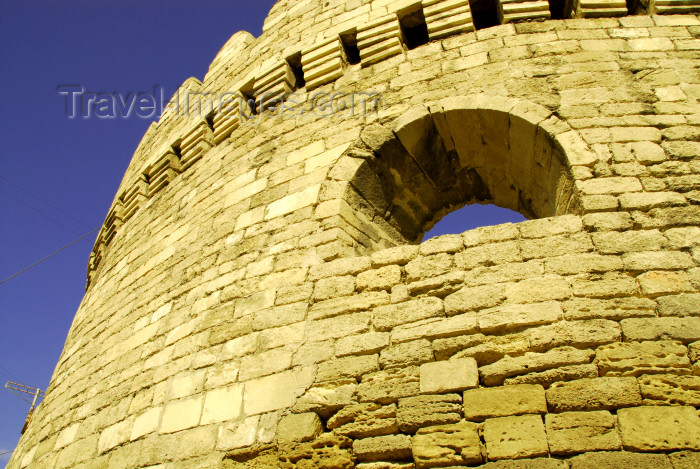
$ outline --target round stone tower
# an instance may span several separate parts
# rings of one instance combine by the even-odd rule
[[[700,466],[700,236],[700,25],[697,0],[285,0],[272,7],[260,38],[236,32],[215,58],[203,82],[187,79],[158,123],[152,123],[132,159],[90,257],[87,288],[45,398],[15,451],[8,468],[258,468],[392,469],[462,467],[555,469],[642,468],[682,469]],[[425,231],[448,212],[471,203],[494,204],[522,212],[530,221],[481,228],[420,242]]]

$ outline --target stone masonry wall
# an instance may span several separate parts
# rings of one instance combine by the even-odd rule
[[[46,395],[11,459],[8,468],[323,468],[396,469],[475,466],[490,468],[694,468],[700,464],[700,60],[700,21],[696,15],[626,16],[625,3],[551,3],[568,19],[554,20],[545,2],[498,3],[498,26],[480,28],[481,6],[464,1],[359,1],[347,2],[277,2],[259,39],[239,32],[219,51],[203,83],[190,78],[173,101],[174,109],[149,129],[132,159],[90,258],[87,289]],[[250,123],[221,111],[181,116],[184,91],[229,92],[259,100],[262,92],[293,93],[288,99],[304,106],[318,93],[381,93],[383,114],[273,115],[263,109]],[[425,230],[450,211],[468,203],[493,203],[522,212],[531,221],[487,227],[419,242]],[[635,6],[652,13],[693,12],[698,4],[658,1]],[[413,48],[403,19],[426,23],[428,42]],[[355,37],[361,63],[348,63],[346,35]],[[301,63],[306,84],[299,87],[290,71]]]

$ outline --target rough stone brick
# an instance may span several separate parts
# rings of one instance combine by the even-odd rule
[[[460,391],[477,387],[479,382],[479,374],[476,361],[472,358],[464,358],[451,360],[432,362],[423,364],[420,368],[420,393],[440,393],[456,391]]]
[[[424,395],[399,399],[398,409],[396,415],[398,426],[402,432],[412,434],[422,427],[455,423],[461,421],[462,401],[461,395],[456,394],[449,394],[445,395]]]
[[[686,294],[672,295],[660,297],[657,298],[659,314],[661,316],[700,316],[700,293],[688,293]]]
[[[621,343],[602,346],[597,349],[595,362],[598,366],[602,376],[638,376],[642,374],[654,374],[663,373],[686,374],[690,372],[690,362],[688,356],[688,349],[679,342],[671,341],[660,341],[656,342],[646,341],[645,342]]]
[[[700,450],[700,418],[695,407],[663,406],[647,406],[621,409],[617,412],[623,445],[626,450],[639,451],[656,451],[683,450],[687,449]]]
[[[506,241],[506,242],[487,244],[469,248],[455,256],[455,263],[458,268],[466,270],[471,269],[479,265],[490,265],[501,264],[511,262],[517,262],[521,260],[519,244],[515,241]]]
[[[619,253],[635,251],[648,251],[659,250],[668,242],[659,230],[643,230],[641,231],[605,232],[595,233],[592,235],[593,241],[598,251],[605,253]]]
[[[559,367],[573,365],[590,363],[595,353],[591,350],[579,350],[572,347],[563,347],[542,353],[526,352],[523,356],[513,357],[507,356],[500,360],[492,364],[479,367],[479,372],[483,384],[490,386],[496,386],[502,384],[506,378],[508,378],[532,372],[537,372]]]
[[[243,394],[243,386],[239,384],[215,389],[207,392],[205,398],[202,416],[200,424],[203,425],[225,421],[234,419],[239,417],[242,410]]]
[[[293,414],[283,417],[279,422],[277,430],[277,438],[279,443],[301,442],[313,440],[323,432],[323,426],[317,414],[313,413],[303,413],[301,414]]]
[[[391,333],[391,339],[392,343],[398,343],[421,338],[434,338],[447,337],[475,333],[478,329],[477,317],[469,314],[464,314],[447,318],[434,318],[400,326],[395,327]]]
[[[300,370],[288,371],[265,377],[249,381],[245,384],[244,393],[244,411],[247,416],[269,412],[291,406],[297,396],[302,395],[312,383],[313,379],[312,370],[307,367]]]
[[[292,410],[299,413],[308,412],[314,412],[324,418],[328,418],[331,414],[344,407],[356,403],[357,398],[355,396],[357,389],[357,384],[354,378],[336,381],[321,383],[312,387],[301,396],[297,400]]]
[[[341,277],[331,277],[323,278],[317,281],[314,291],[314,300],[322,300],[344,296],[351,295],[355,289],[355,278],[352,276],[343,276]]]
[[[453,255],[444,253],[427,256],[420,256],[412,260],[406,264],[405,268],[408,280],[411,281],[419,280],[423,278],[437,276],[448,272],[453,267]]]
[[[430,342],[424,339],[420,339],[409,342],[406,342],[390,346],[384,349],[380,352],[379,365],[384,369],[400,366],[417,365],[434,360],[433,351]]]
[[[396,404],[392,404],[385,406],[375,403],[365,403],[363,404],[354,404],[345,407],[328,420],[327,427],[336,433],[354,439],[386,435],[398,433],[398,429],[396,415]]]
[[[663,454],[643,454],[631,452],[592,452],[573,457],[569,460],[571,464],[571,469],[613,469],[624,468],[647,469],[673,469],[667,456]]]
[[[378,267],[389,265],[404,265],[414,258],[418,254],[419,246],[406,245],[408,246],[399,246],[386,249],[372,253],[371,260],[373,266]]]
[[[518,376],[504,380],[504,385],[531,384],[537,384],[547,388],[555,382],[576,380],[586,378],[594,378],[598,376],[598,368],[593,364],[586,364],[582,365],[574,365],[557,368]]]
[[[642,274],[637,277],[643,292],[646,296],[653,296],[693,291],[694,289],[686,273],[682,271],[650,271]]]
[[[464,391],[464,415],[466,420],[481,421],[488,418],[527,414],[546,414],[546,403],[544,389],[538,385],[515,385],[492,388],[481,388]]]
[[[461,422],[449,425],[443,425],[421,428],[413,438],[412,454],[418,469],[426,469],[435,467],[460,466],[478,464],[483,461],[477,429],[477,425],[469,422]]]
[[[413,457],[411,448],[412,440],[409,435],[399,435],[389,435],[355,440],[353,443],[353,451],[359,461],[366,461],[397,460],[395,461],[409,460]]]
[[[632,318],[621,320],[621,325],[623,334],[626,341],[663,340],[678,340],[684,343],[692,342],[700,339],[700,317],[685,317],[681,318],[669,317],[662,318]]]
[[[527,260],[537,258],[547,258],[551,257],[592,251],[593,246],[590,237],[586,234],[574,234],[572,235],[564,235],[539,239],[524,239],[520,241],[521,252],[523,259]]]
[[[578,298],[563,303],[564,315],[566,319],[593,319],[597,318],[614,319],[622,319],[628,317],[647,317],[656,316],[656,304],[653,300],[645,298],[633,298],[612,298],[604,300],[584,298]]]
[[[544,302],[546,303],[522,304],[508,304],[492,309],[480,312],[478,315],[479,326],[482,332],[487,332],[499,330],[506,330],[510,328],[518,328],[526,326],[533,326],[547,324],[557,321],[561,318],[563,314],[560,304],[556,302]]]
[[[390,333],[384,332],[370,332],[341,338],[335,343],[335,348],[336,356],[341,357],[352,355],[359,355],[376,353],[388,346],[390,339]]]
[[[493,243],[517,238],[519,235],[519,226],[512,223],[503,224],[494,226],[486,226],[473,229],[462,234],[465,246],[469,247],[487,243]]]
[[[599,213],[591,213],[584,215],[583,219],[586,229],[599,232],[612,231],[625,231],[633,228],[633,221],[631,216],[626,212],[603,212]]]
[[[483,434],[489,460],[510,459],[516,459],[541,456],[546,456],[548,452],[547,438],[541,416],[535,415],[504,417],[486,420],[483,427]]]
[[[199,422],[202,411],[203,395],[199,395],[189,398],[172,402],[166,405],[163,414],[159,430],[160,434],[171,433],[197,426]]]
[[[466,287],[450,295],[445,298],[445,313],[449,316],[466,312],[479,310],[497,305],[505,299],[505,288],[501,285],[486,285],[474,287]]]
[[[389,265],[384,267],[363,272],[357,275],[357,287],[359,291],[370,290],[386,290],[401,282],[401,268],[397,265]]]
[[[571,298],[572,293],[569,281],[561,277],[547,275],[540,278],[523,280],[514,284],[506,284],[505,295],[509,302],[518,303],[531,303],[552,300],[559,300]]]
[[[694,469],[700,466],[700,452],[684,451],[680,451],[682,452],[670,453],[668,456],[674,469]]]
[[[641,396],[637,382],[634,378],[624,378],[602,377],[604,378],[587,379],[558,383],[549,388],[546,392],[546,396],[549,409],[553,412],[604,410],[641,405]]]
[[[297,462],[302,461],[310,467],[345,468],[354,466],[355,459],[352,454],[352,441],[346,437],[330,433],[324,433],[315,440],[311,442],[294,443],[281,445],[276,453],[278,460],[273,460],[271,469],[294,469],[299,466]],[[250,466],[243,466],[247,469],[259,468],[268,469],[267,467],[254,464]],[[242,460],[247,461],[249,457]]]
[[[684,405],[697,407],[700,406],[700,376],[690,375],[651,375],[638,377],[638,380],[644,404]]]
[[[687,253],[676,251],[654,251],[652,252],[640,252],[623,254],[622,259],[626,269],[634,271],[664,270],[665,269],[686,269],[694,266],[692,259]]]
[[[464,248],[464,244],[461,235],[455,234],[453,235],[444,235],[432,238],[422,243],[419,247],[420,254],[424,256],[441,253],[455,253],[462,250]]]
[[[385,404],[396,402],[399,398],[418,395],[420,394],[420,389],[419,368],[415,366],[410,366],[403,368],[397,368],[381,371],[364,376],[361,383],[359,384],[357,394],[361,402],[377,402]]]
[[[592,348],[621,340],[621,332],[619,324],[613,321],[598,319],[578,321],[563,321],[532,329],[528,333],[532,350],[547,350],[556,347],[571,346]]]
[[[323,381],[331,381],[344,378],[359,378],[364,375],[379,370],[379,357],[376,353],[372,355],[348,356],[327,361],[321,364],[318,369],[316,380],[320,382]]]
[[[355,312],[365,311],[380,305],[387,305],[390,301],[390,296],[385,292],[365,292],[348,297],[336,298],[316,302],[309,309],[308,318],[314,320],[332,317]]]
[[[563,455],[582,453],[592,451],[617,450],[621,449],[621,439],[615,428],[615,419],[608,411],[597,411],[593,412],[567,412],[560,414],[546,414],[545,422],[550,451],[552,454]]]
[[[427,297],[401,303],[383,306],[380,306],[374,309],[372,322],[378,331],[386,331],[391,329],[396,326],[420,320],[444,315],[443,304],[439,298]]]

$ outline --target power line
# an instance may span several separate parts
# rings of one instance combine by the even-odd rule
[[[46,205],[56,210],[66,216],[79,223],[85,227],[89,229],[92,227],[81,220],[75,217],[58,207],[54,205],[50,202],[37,195],[20,185],[16,183],[1,175],[0,174],[0,179],[12,185],[29,195],[40,201]]]
[[[85,238],[96,231],[100,228],[96,228],[82,236],[54,252],[34,263],[11,276],[0,282],[0,286],[1,285],[23,273],[35,266],[41,263],[64,250],[69,247]]]
[[[1,373],[10,379],[15,380],[17,380],[17,377],[12,373],[11,373],[9,369],[0,364],[0,373]]]
[[[43,216],[52,221],[58,225],[71,232],[77,235],[80,233],[65,225],[59,221],[48,215],[39,209],[28,203],[0,189],[0,193],[4,194],[6,196],[27,207]]]
[[[13,452],[15,450],[11,450],[9,451],[1,452],[0,455],[3,455],[8,454]]]

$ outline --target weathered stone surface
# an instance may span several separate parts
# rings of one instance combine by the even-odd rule
[[[444,315],[442,300],[432,297],[428,297],[401,303],[378,307],[374,309],[372,321],[375,327],[379,331],[385,331],[390,330],[396,326],[428,318],[441,316]]]
[[[496,386],[502,384],[506,378],[508,378],[532,372],[537,372],[560,367],[573,365],[590,363],[595,354],[592,350],[581,350],[570,347],[563,347],[542,353],[528,352],[521,356],[512,358],[508,356],[492,364],[480,367],[479,372],[483,383],[488,386]]]
[[[684,317],[680,318],[672,317],[664,317],[660,318],[632,318],[622,320],[620,324],[626,341],[665,340],[678,340],[684,343],[692,342],[700,339],[700,317]]]
[[[420,366],[420,393],[440,393],[465,390],[477,387],[479,382],[479,373],[476,361],[472,357],[434,362],[426,363]]]
[[[700,293],[689,293],[684,294],[665,296],[657,298],[660,316],[700,316]]]
[[[368,373],[379,370],[379,358],[377,354],[371,355],[349,356],[330,360],[320,364],[317,375],[317,382],[332,381],[345,378],[358,378]]]
[[[389,345],[390,334],[385,332],[369,332],[367,333],[340,338],[335,345],[336,356],[341,357],[352,355],[372,354],[378,352]]]
[[[563,314],[560,304],[556,302],[541,303],[522,305],[506,305],[479,313],[478,318],[479,326],[482,332],[498,331],[514,328],[547,324],[560,320]]]
[[[412,456],[411,446],[412,442],[411,436],[398,434],[400,435],[391,435],[381,436],[356,440],[353,443],[353,452],[360,461],[395,461],[410,460]]]
[[[668,455],[669,458],[674,469],[694,469],[700,466],[700,452],[686,451],[679,451],[681,452],[672,453]]]
[[[333,413],[345,406],[350,405],[356,402],[355,394],[357,389],[357,382],[353,379],[345,379],[347,380],[332,381],[321,383],[310,388],[303,395],[298,398],[293,410],[300,413],[307,412],[314,412],[325,418],[329,417]]]
[[[360,273],[357,277],[357,287],[359,291],[368,290],[386,290],[397,284],[401,281],[401,268],[397,265],[389,265],[380,268]]]
[[[556,382],[563,381],[569,381],[587,378],[594,378],[598,376],[598,370],[596,365],[592,364],[586,364],[582,365],[574,365],[561,367],[540,372],[530,373],[524,375],[518,376],[504,380],[504,384],[508,385],[525,384],[539,384],[546,388]]]
[[[420,394],[420,389],[419,368],[414,366],[403,368],[396,368],[384,371],[381,371],[364,376],[361,383],[359,384],[357,394],[361,402],[370,402],[372,401],[387,404],[395,402],[402,397],[414,396]]]
[[[580,410],[604,410],[641,405],[641,396],[636,379],[629,377],[602,377],[604,378],[587,379],[558,383],[547,390],[546,394],[548,406],[551,412],[560,412]]]
[[[323,425],[317,414],[309,412],[301,414],[292,414],[284,417],[279,421],[277,431],[277,438],[279,443],[303,442],[313,440],[323,432]]]
[[[615,469],[624,468],[647,469],[673,469],[667,456],[663,454],[644,454],[629,452],[593,452],[577,456],[570,459],[571,469]]]
[[[656,342],[646,341],[645,342],[623,343],[602,346],[597,349],[595,362],[602,376],[622,376],[626,375],[637,376],[641,374],[666,373],[686,374],[690,372],[690,363],[687,348],[678,342],[670,341],[660,341]]]
[[[545,421],[550,453],[561,455],[574,454],[593,451],[616,450],[621,449],[621,439],[615,428],[615,419],[608,411],[597,411],[593,412],[567,412],[560,414],[546,414]]]
[[[399,400],[398,410],[396,414],[398,426],[402,432],[411,434],[416,432],[420,428],[435,425],[452,424],[460,421],[462,412],[462,397],[457,394],[447,394],[445,395],[427,395],[403,398]]]
[[[544,389],[538,385],[515,385],[492,388],[481,388],[464,391],[464,415],[466,420],[481,421],[488,418],[526,414],[545,414],[547,410]]]
[[[482,469],[569,469],[568,462],[565,461],[547,458],[534,458],[532,459],[504,460],[490,462],[479,467]]]
[[[472,311],[476,311],[494,306],[502,302],[505,298],[505,290],[503,286],[499,285],[486,285],[475,287],[466,287],[450,295],[445,298],[445,313],[449,316]]]
[[[395,327],[391,333],[391,341],[394,343],[404,342],[421,338],[435,338],[448,337],[474,333],[478,331],[477,317],[468,314],[464,314],[447,318],[433,318],[404,325]]]
[[[621,333],[619,324],[613,321],[598,319],[580,321],[564,321],[530,330],[529,333],[530,341],[532,349],[550,349],[554,347],[567,346],[594,348],[600,345],[621,341]]]
[[[200,395],[189,398],[169,403],[165,407],[159,430],[159,433],[170,433],[190,428],[198,425],[202,411],[203,400],[203,396]]]
[[[541,416],[533,415],[524,415],[522,416],[504,417],[486,420],[483,429],[483,435],[489,460],[513,459],[542,456],[546,456],[548,452],[547,440]]]
[[[645,298],[636,298],[614,298],[603,300],[599,299],[577,298],[570,301],[566,301],[563,305],[565,318],[570,320],[577,319],[621,319],[629,317],[633,317],[656,316],[656,304],[653,300]]]
[[[380,367],[384,369],[400,366],[418,365],[422,363],[428,362],[434,359],[433,351],[430,342],[425,339],[421,339],[408,342],[406,342],[390,346],[382,350],[380,354],[379,363]]]
[[[364,438],[384,435],[398,433],[398,429],[396,415],[396,404],[392,404],[385,406],[375,403],[347,405],[327,421],[327,427],[335,433],[352,438]]]
[[[690,375],[651,375],[649,376],[640,376],[638,380],[644,404],[684,405],[689,406],[700,407],[700,376]]]
[[[337,469],[351,469],[355,467],[355,458],[352,453],[352,441],[345,437],[328,433],[324,433],[314,441],[310,442],[291,444],[281,446],[278,451],[279,463],[280,469],[320,468]]]
[[[238,384],[230,386],[215,389],[206,393],[203,411],[200,424],[205,424],[216,423],[237,418],[240,414],[242,409],[243,395],[243,386]]]
[[[700,450],[700,418],[697,411],[694,407],[665,406],[648,406],[622,409],[618,410],[618,419],[624,448],[633,451],[656,451],[683,450],[687,449]]]
[[[417,469],[423,469],[439,467],[473,465],[483,462],[477,425],[472,423],[463,421],[455,424],[421,428],[413,438],[412,452]]]

